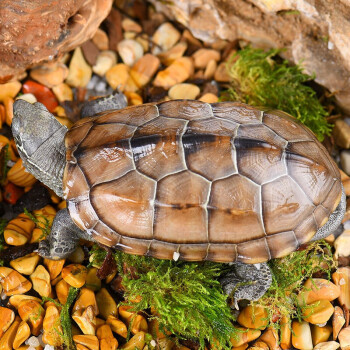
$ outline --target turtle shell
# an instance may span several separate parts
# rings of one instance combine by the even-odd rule
[[[74,222],[100,243],[129,253],[165,259],[178,258],[191,261],[208,260],[222,262],[238,261],[248,263],[257,263],[288,254],[310,240],[318,229],[325,224],[340,202],[342,192],[339,172],[333,160],[311,132],[290,116],[280,111],[263,111],[240,103],[228,102],[210,104],[192,100],[177,100],[153,104],[140,105],[103,113],[96,117],[82,119],[69,130],[66,136],[67,162],[64,174],[64,192],[70,214]]]

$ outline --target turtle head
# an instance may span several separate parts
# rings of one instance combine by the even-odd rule
[[[14,103],[14,115],[12,123],[12,131],[18,151],[27,170],[35,176],[39,180],[55,191],[58,195],[62,196],[62,186],[63,172],[65,165],[65,156],[64,137],[68,129],[59,123],[51,113],[40,103],[32,104],[20,99]]]

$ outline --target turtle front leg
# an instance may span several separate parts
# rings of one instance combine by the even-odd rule
[[[238,303],[241,300],[257,300],[264,295],[269,288],[272,282],[272,274],[270,269],[267,264],[268,263],[254,264],[234,263],[230,271],[219,280],[226,295],[233,297],[234,307],[239,310]]]
[[[39,255],[45,258],[56,260],[63,259],[67,257],[75,250],[79,240],[79,238],[84,237],[85,239],[85,233],[76,226],[73,222],[69,214],[67,209],[61,209],[57,214],[53,222],[50,235],[44,240],[40,242],[38,252]]]

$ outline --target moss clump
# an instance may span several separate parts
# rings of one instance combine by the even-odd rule
[[[63,305],[59,303],[55,300],[51,298],[47,297],[42,297],[43,303],[49,301],[55,304],[59,308],[61,308],[60,319],[60,323],[62,330],[61,334],[57,329],[56,331],[62,338],[65,350],[75,350],[76,348],[75,344],[73,340],[72,330],[72,326],[70,312],[70,308],[77,296],[79,292],[79,288],[70,287],[68,294],[66,303]]]
[[[290,66],[287,61],[280,61],[275,58],[281,50],[274,49],[264,52],[263,50],[247,47],[233,55],[227,65],[227,69],[229,74],[232,79],[231,86],[228,90],[222,97],[223,100],[231,100],[240,101],[255,106],[267,107],[284,111],[295,117],[311,129],[316,135],[321,142],[324,138],[324,135],[329,135],[331,131],[331,125],[327,122],[326,118],[328,114],[317,98],[315,91],[310,87],[304,84],[314,78],[302,72],[303,69],[298,65]]]
[[[271,286],[264,296],[257,301],[251,302],[251,305],[257,305],[265,307],[268,313],[268,320],[270,325],[274,327],[278,327],[278,322],[276,322],[276,316],[280,317],[285,316],[288,320],[295,319],[302,320],[302,312],[301,307],[306,305],[300,305],[297,301],[297,296],[301,290],[306,279],[311,278],[316,273],[324,275],[330,279],[332,270],[336,267],[336,263],[333,259],[331,248],[325,241],[321,240],[309,244],[302,250],[296,251],[285,257],[280,259],[274,259],[268,262],[272,272],[273,277]]]
[[[228,343],[230,339],[237,331],[233,324],[234,318],[227,303],[227,296],[223,294],[222,288],[218,280],[219,276],[227,270],[228,266],[224,264],[206,262],[202,263],[179,262],[167,260],[161,260],[148,257],[130,255],[120,252],[116,252],[115,257],[124,288],[126,300],[134,300],[141,296],[141,301],[136,304],[131,302],[135,311],[152,309],[156,311],[157,316],[149,315],[157,318],[161,329],[166,329],[181,339],[191,339],[199,342],[202,350],[206,342],[218,344],[220,349],[231,349]],[[104,251],[94,248],[94,263],[101,264],[105,255]]]

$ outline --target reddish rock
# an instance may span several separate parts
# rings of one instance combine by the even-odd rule
[[[48,110],[52,113],[58,105],[58,102],[55,96],[51,90],[47,87],[31,80],[27,80],[23,85],[22,88],[22,92],[25,93],[31,93],[36,97],[37,101],[45,105]]]
[[[27,68],[46,60],[52,60],[60,55],[73,49],[92,37],[102,21],[108,14],[112,4],[112,0],[54,0],[50,1],[40,0],[23,1],[19,0],[1,0],[0,5],[1,20],[0,25],[0,67],[0,83],[4,83],[13,77],[21,74]]]

